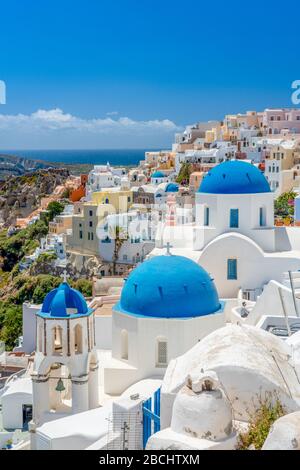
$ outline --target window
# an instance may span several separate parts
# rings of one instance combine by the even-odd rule
[[[228,259],[227,262],[227,279],[230,280],[237,280],[237,260],[235,259]]]
[[[77,324],[74,329],[74,346],[75,354],[81,354],[82,352],[82,326],[78,324]]]
[[[209,207],[205,207],[204,212],[204,226],[209,226]]]
[[[262,206],[259,210],[259,223],[261,227],[266,225],[266,221],[265,208],[263,207]]]
[[[230,228],[238,228],[239,226],[239,213],[238,209],[230,209]]]
[[[91,221],[89,221],[89,227],[93,227],[93,222]]]
[[[156,367],[166,367],[167,365],[167,342],[166,338],[158,338],[157,340],[157,344],[156,363]]]
[[[91,209],[89,212],[89,216],[92,217],[93,215],[93,211]]]
[[[83,237],[83,232],[81,229],[79,232],[79,238],[82,239]]]
[[[127,360],[128,360],[128,331],[126,330],[122,330],[121,333],[121,358]]]
[[[128,202],[132,201],[131,200],[130,196],[128,196]]]
[[[94,238],[94,235],[91,231],[91,239],[93,242]]]
[[[126,261],[127,261],[128,257],[127,259],[127,255],[123,255],[123,260]]]
[[[88,232],[88,240],[90,240],[90,232]]]

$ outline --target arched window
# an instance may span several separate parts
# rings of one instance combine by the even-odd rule
[[[124,329],[124,330],[121,331],[121,358],[125,360],[128,360],[128,331]]]
[[[63,351],[62,336],[62,328],[61,326],[57,326],[53,328],[52,333],[52,347],[53,355],[62,355]]]
[[[157,337],[156,348],[156,367],[166,367],[168,363],[167,341],[167,339],[163,337],[159,337],[158,339]]]
[[[74,346],[75,354],[81,354],[82,352],[82,326],[79,324],[77,324],[74,328]]]

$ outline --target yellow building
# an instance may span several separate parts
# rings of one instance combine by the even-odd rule
[[[99,239],[97,235],[97,227],[103,223],[105,218],[111,214],[126,212],[133,203],[133,192],[130,190],[120,190],[117,188],[109,188],[92,194],[92,201],[83,203],[77,205],[76,213],[72,216],[72,234],[67,235],[66,251],[79,253],[85,255],[99,255]]]
[[[94,192],[92,195],[92,202],[98,205],[102,204],[111,205],[113,208],[111,213],[127,212],[129,208],[133,202],[133,193],[130,189],[126,189],[120,190],[116,188],[108,188],[98,192]]]

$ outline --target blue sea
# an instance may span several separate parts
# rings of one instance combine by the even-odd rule
[[[95,165],[100,164],[105,164],[108,162],[112,165],[121,166],[134,165],[138,164],[139,161],[144,159],[145,153],[146,151],[155,150],[155,149],[103,149],[99,150],[6,150],[0,151],[0,153],[18,156],[30,159],[39,160],[44,160],[50,162],[60,162],[72,164],[90,164]]]

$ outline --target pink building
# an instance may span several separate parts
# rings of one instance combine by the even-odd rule
[[[292,133],[300,133],[300,109],[266,109],[263,113],[263,121],[262,123],[268,134],[280,134],[283,130],[287,130]]]

